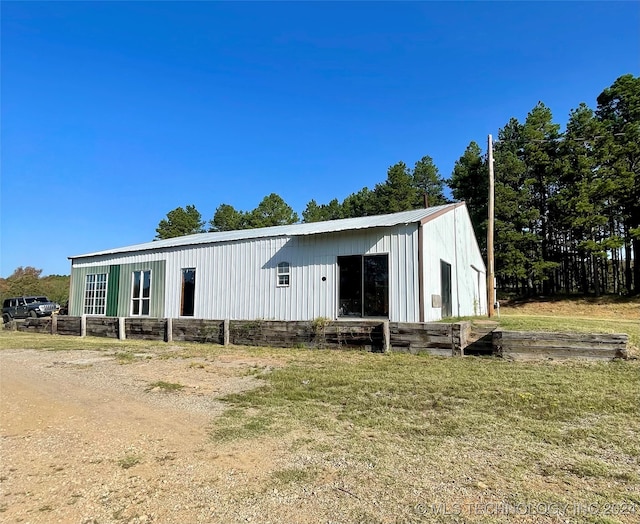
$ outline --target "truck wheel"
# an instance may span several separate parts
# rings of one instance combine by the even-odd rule
[[[29,317],[33,318],[37,318],[37,314],[35,310],[30,310],[29,313]]]
[[[10,322],[11,322],[11,317],[7,314],[3,314],[3,322],[6,324]]]

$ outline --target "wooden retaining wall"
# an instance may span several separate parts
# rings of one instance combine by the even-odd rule
[[[379,322],[332,322],[323,328],[315,325],[313,336],[311,342],[316,347],[327,347],[345,349],[358,348],[377,352],[385,350],[384,333],[384,324]]]
[[[167,334],[166,329],[167,323],[165,319],[153,318],[125,318],[125,328],[126,338],[134,339],[155,340],[167,340]],[[87,329],[87,334],[91,334],[90,333]]]
[[[383,349],[383,331],[381,322],[346,322],[318,320],[310,322],[300,321],[258,321],[230,321],[229,337],[230,343],[240,345],[269,345],[278,347],[347,348],[362,348],[374,351],[379,351]]]
[[[70,335],[81,336],[81,317],[74,317],[57,315],[57,328],[56,333],[60,335]]]
[[[119,325],[117,318],[109,317],[86,317],[86,328],[87,334],[98,337],[119,338]],[[60,322],[61,316],[58,316],[58,323]],[[58,333],[59,331],[59,323],[58,325]]]
[[[378,321],[346,322],[338,322],[321,320],[309,322],[263,321],[229,321],[193,319],[130,318],[122,319],[111,317],[85,317],[85,334],[98,337],[185,341],[207,343],[286,347],[333,348],[360,348],[373,351],[380,351],[384,349],[383,332],[383,323]],[[80,336],[83,334],[82,317],[57,316],[15,321],[4,328],[43,333]],[[120,323],[124,321],[124,332],[120,332]],[[225,325],[229,326],[225,334]]]
[[[309,322],[266,321],[232,321],[192,319],[86,317],[55,316],[9,322],[4,328],[28,332],[81,336],[86,335],[114,338],[122,338],[262,346],[313,348],[355,348],[373,351],[392,351],[449,356],[488,354],[506,359],[556,359],[571,358],[604,359],[627,358],[628,335],[624,334],[597,334],[505,331],[488,324],[481,329],[469,322],[445,323],[406,323],[371,321],[334,321],[319,319]]]
[[[34,333],[52,333],[52,321],[51,317],[42,317],[40,318],[27,318],[22,321],[16,322],[16,326],[19,331],[29,332]]]
[[[464,350],[470,322],[462,322],[450,324],[444,323],[400,323],[394,322],[389,324],[390,334],[390,345],[393,351],[408,352],[415,354],[425,352],[433,355],[448,356],[460,356],[464,354]]]
[[[601,334],[507,331],[496,329],[493,333],[494,356],[515,360],[522,359],[563,359],[570,358],[593,359],[602,359],[627,358],[628,334]]]
[[[471,324],[467,335],[467,343],[464,350],[465,355],[482,356],[490,356],[494,354],[493,341],[493,332],[498,328],[498,322],[484,320],[480,321],[474,321],[469,324]]]
[[[191,319],[172,319],[172,339],[178,341],[184,341],[206,343],[211,343],[224,344],[224,322],[217,320]]]

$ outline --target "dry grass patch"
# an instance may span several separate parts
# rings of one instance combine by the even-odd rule
[[[500,301],[500,313],[511,315],[552,316],[615,320],[640,320],[640,297],[620,297],[608,295],[600,297],[564,296],[529,299]]]
[[[640,400],[640,365],[636,362],[582,363],[522,363],[478,358],[456,359],[401,355],[381,355],[327,351],[303,351],[288,365],[266,376],[268,386],[225,399],[232,408],[216,421],[210,434],[215,441],[244,440],[258,446],[261,439],[277,435],[290,444],[288,457],[272,478],[282,480],[280,490],[330,489],[343,499],[347,519],[386,522],[383,516],[394,514],[410,521],[453,522],[432,514],[416,515],[416,505],[443,503],[462,505],[490,501],[508,504],[570,502],[601,505],[614,502],[640,505],[638,471],[640,463],[640,424],[636,413]],[[488,514],[464,512],[465,522],[493,522]],[[611,522],[633,522],[630,513]],[[525,515],[511,520],[526,522]],[[545,517],[534,522],[553,522]]]

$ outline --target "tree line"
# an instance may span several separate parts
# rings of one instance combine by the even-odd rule
[[[424,194],[428,195],[429,205],[439,205],[447,202],[444,193],[446,181],[441,176],[431,157],[427,156],[417,161],[412,170],[403,162],[399,162],[389,168],[385,182],[376,184],[373,190],[365,187],[358,192],[350,195],[341,202],[336,199],[331,200],[328,204],[318,204],[313,198],[302,213],[302,222],[310,222],[367,216],[389,213],[424,207]],[[256,208],[250,211],[241,211],[228,204],[220,204],[208,224],[203,219],[201,213],[192,205],[177,208],[169,212],[166,218],[161,220],[156,230],[156,240],[198,233],[227,231],[292,224],[300,222],[300,217],[279,195],[272,193],[263,199]]]
[[[43,270],[29,266],[23,267],[22,266],[15,269],[13,273],[7,278],[0,278],[0,301],[4,302],[6,298],[25,296],[46,296],[51,300],[60,304],[64,304],[68,300],[69,294],[70,277],[67,275],[50,275],[41,277]]]
[[[521,296],[558,293],[631,294],[640,292],[640,266],[636,263],[640,248],[640,78],[629,74],[620,77],[598,96],[595,110],[583,103],[571,111],[564,132],[554,120],[550,108],[540,101],[529,113],[523,123],[512,117],[499,131],[494,149],[495,195],[495,270],[498,289]],[[457,161],[450,177],[444,180],[430,156],[425,156],[410,169],[403,161],[388,168],[386,181],[351,194],[340,203],[336,198],[324,205],[311,200],[302,213],[302,221],[311,222],[389,213],[423,207],[425,193],[431,206],[446,203],[445,189],[447,185],[456,201],[466,201],[481,249],[486,253],[488,193],[487,153],[473,140]],[[156,238],[160,239],[208,231],[223,231],[297,223],[301,219],[280,196],[271,193],[252,211],[240,211],[225,203],[218,207],[207,226],[194,206],[173,209],[158,225]]]
[[[634,294],[640,292],[640,267],[636,262],[640,249],[640,79],[629,74],[619,78],[598,96],[595,111],[583,103],[571,111],[564,133],[553,120],[551,110],[540,101],[528,114],[523,123],[513,118],[499,131],[495,151],[495,270],[498,287],[522,295],[553,294],[563,292]],[[487,158],[473,141],[455,165],[449,184],[456,199],[467,201],[480,242],[485,245],[487,221]]]

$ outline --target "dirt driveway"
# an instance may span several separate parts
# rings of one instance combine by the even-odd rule
[[[266,442],[262,450],[244,449],[242,444],[219,445],[212,441],[206,429],[224,408],[218,397],[258,386],[262,382],[246,372],[251,368],[277,366],[277,362],[230,355],[209,360],[201,358],[172,358],[168,355],[146,354],[125,361],[119,354],[94,351],[59,351],[5,350],[0,353],[0,453],[0,522],[87,523],[124,522],[236,522],[235,495],[239,489],[269,472],[281,452],[278,442]],[[179,392],[166,391],[170,383],[183,385]]]

